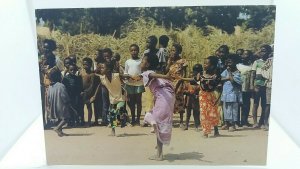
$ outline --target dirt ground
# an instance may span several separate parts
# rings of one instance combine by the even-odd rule
[[[247,128],[233,132],[229,132],[226,130],[220,130],[221,136],[215,138],[211,137],[207,138],[201,138],[202,132],[196,132],[192,126],[186,131],[181,130],[176,123],[179,119],[178,115],[174,115],[174,120],[175,124],[172,133],[171,144],[164,147],[164,161],[152,161],[147,158],[155,154],[156,136],[150,132],[150,127],[130,126],[123,128],[118,127],[116,130],[117,137],[109,136],[111,128],[98,126],[87,128],[80,128],[64,129],[64,132],[70,135],[65,137],[58,137],[54,131],[50,130],[45,130],[46,153],[49,165],[139,165],[215,165],[265,165],[266,163],[268,132],[258,129]]]

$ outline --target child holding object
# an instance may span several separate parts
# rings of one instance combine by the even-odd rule
[[[221,100],[223,103],[224,118],[226,125],[230,132],[234,131],[236,129],[235,126],[238,122],[238,120],[239,104],[242,103],[242,98],[241,87],[242,81],[240,73],[237,69],[236,66],[238,56],[232,54],[231,56],[230,54],[226,60],[226,64],[227,68],[222,72],[221,76],[222,81],[224,81],[222,94],[221,96]]]
[[[172,82],[167,79],[171,79],[168,75],[164,75],[155,73],[155,71],[159,62],[157,57],[153,56],[150,56],[146,54],[142,60],[141,65],[143,81],[145,86],[149,87],[150,91],[154,96],[154,106],[151,111],[146,113],[144,121],[149,124],[150,124],[154,127],[157,138],[157,154],[149,158],[150,160],[154,160],[163,161],[163,145],[169,145],[171,138],[173,115],[175,100],[175,94],[174,89],[172,85]],[[141,77],[136,77],[139,78]]]
[[[131,113],[132,118],[131,123],[133,125],[140,125],[140,117],[142,109],[142,93],[146,91],[145,90],[142,80],[137,81],[131,80],[133,79],[128,79],[125,86],[128,98],[128,103]],[[127,74],[131,76],[136,76],[141,74],[141,67],[140,69],[141,60],[138,55],[139,55],[139,46],[135,44],[131,44],[129,48],[131,56],[131,59],[128,59],[125,63],[125,67],[124,74]],[[138,111],[135,113],[136,109]]]

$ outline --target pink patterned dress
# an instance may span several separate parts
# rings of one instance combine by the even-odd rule
[[[149,112],[146,113],[144,121],[147,123],[152,124],[156,124],[157,127],[156,130],[157,137],[161,143],[165,144],[169,144],[171,139],[172,125],[173,119],[173,115],[175,99],[175,94],[174,89],[172,85],[172,82],[168,80],[159,78],[152,78],[154,79],[149,78],[149,74],[154,73],[156,72],[148,70],[142,73],[144,85],[148,87],[153,94],[154,96],[154,105],[153,109]]]

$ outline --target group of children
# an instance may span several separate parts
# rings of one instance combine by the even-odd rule
[[[110,48],[100,49],[94,61],[89,57],[85,57],[82,61],[82,69],[77,66],[76,56],[69,56],[64,59],[63,64],[53,52],[56,48],[55,41],[46,39],[44,43],[44,55],[40,61],[41,85],[43,108],[43,117],[45,125],[57,123],[54,130],[60,136],[68,135],[62,132],[63,126],[67,124],[72,127],[76,126],[109,125],[112,129],[110,134],[115,135],[115,128],[120,124],[122,128],[129,124],[129,118],[126,107],[127,102],[131,113],[131,125],[151,125],[153,130],[157,137],[157,154],[150,159],[157,160],[162,160],[162,145],[170,143],[173,123],[173,114],[178,112],[180,117],[179,126],[184,130],[188,130],[190,118],[193,110],[196,131],[200,131],[200,126],[206,139],[214,128],[214,137],[219,135],[218,125],[223,124],[222,128],[233,132],[237,127],[252,126],[248,121],[250,106],[250,98],[254,98],[252,113],[255,128],[261,127],[267,130],[270,107],[270,95],[272,76],[272,48],[268,45],[263,45],[255,55],[249,50],[238,49],[235,54],[230,54],[228,46],[222,45],[216,50],[215,55],[206,58],[203,65],[195,64],[192,68],[192,72],[187,72],[187,62],[182,56],[182,46],[174,43],[168,52],[169,37],[163,34],[158,40],[155,36],[148,37],[146,43],[146,49],[141,56],[139,46],[135,44],[129,46],[131,58],[126,61],[124,68],[120,63],[120,55],[114,54]],[[142,94],[146,99],[146,104],[144,123],[140,122],[142,107]],[[262,114],[257,124],[257,109],[261,99]],[[84,105],[88,111],[88,119],[85,125],[84,112]],[[183,118],[186,111],[186,121],[184,126]],[[91,122],[93,112],[96,122]],[[159,49],[155,48],[159,39]],[[103,119],[99,125],[99,118]],[[94,104],[94,112],[92,108]]]

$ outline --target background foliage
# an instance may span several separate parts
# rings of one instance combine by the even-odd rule
[[[145,48],[145,42],[147,37],[151,35],[159,36],[164,34],[170,37],[169,48],[173,42],[180,43],[183,47],[183,51],[182,56],[187,59],[191,65],[197,63],[202,63],[204,58],[213,54],[220,45],[227,44],[232,52],[239,48],[250,49],[255,51],[263,44],[273,44],[274,38],[274,32],[275,6],[218,6],[216,7],[179,7],[157,8],[114,8],[98,9],[94,8],[88,9],[46,9],[36,10],[37,23],[38,27],[38,42],[46,38],[54,39],[58,43],[58,48],[57,52],[59,56],[65,57],[71,54],[76,54],[80,58],[87,56],[94,57],[98,48],[110,47],[114,52],[119,53],[122,57],[122,63],[130,56],[128,49],[131,44],[135,43],[139,45],[142,53]],[[41,26],[48,27],[51,33],[43,33]],[[44,24],[40,22],[40,18],[43,18]]]

